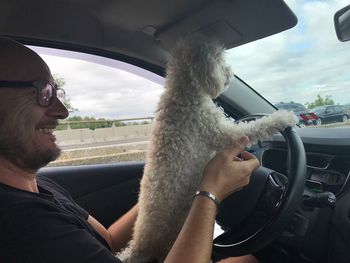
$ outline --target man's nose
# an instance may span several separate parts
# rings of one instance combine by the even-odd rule
[[[60,119],[64,119],[68,117],[69,113],[63,102],[56,97],[55,97],[52,102],[52,103],[48,108],[48,114],[53,117]]]

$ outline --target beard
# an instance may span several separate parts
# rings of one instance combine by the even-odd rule
[[[15,165],[27,171],[36,171],[45,166],[50,162],[56,160],[62,151],[56,146],[50,148],[40,144],[35,141],[35,130],[28,127],[33,127],[33,122],[30,121],[30,115],[27,116],[22,116],[18,119],[14,115],[10,120],[0,116],[0,155]],[[18,120],[24,120],[22,123]]]
[[[61,152],[59,148],[53,149],[45,149],[39,145],[34,143],[30,144],[27,141],[24,145],[22,141],[18,139],[6,140],[0,139],[0,155],[12,163],[21,168],[25,170],[36,171],[41,168],[45,166],[50,162],[55,160],[59,157]]]

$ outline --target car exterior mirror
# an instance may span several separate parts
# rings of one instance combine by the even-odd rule
[[[339,40],[343,42],[348,41],[350,40],[350,5],[347,6],[337,11],[334,16],[334,21],[336,33]]]

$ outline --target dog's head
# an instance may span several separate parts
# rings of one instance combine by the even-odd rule
[[[198,35],[181,39],[176,45],[171,54],[167,67],[167,77],[181,85],[171,85],[178,89],[192,89],[195,93],[204,92],[213,98],[215,98],[226,89],[233,75],[230,67],[225,63],[224,54],[225,50],[224,46],[214,39],[209,39]]]

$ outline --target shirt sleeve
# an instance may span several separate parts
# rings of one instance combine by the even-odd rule
[[[14,207],[4,215],[1,216],[0,237],[0,262],[50,263],[97,263],[112,263],[121,262],[105,247],[79,223],[73,215],[73,217],[68,214],[62,213],[54,207],[44,204],[30,203],[26,202]]]

